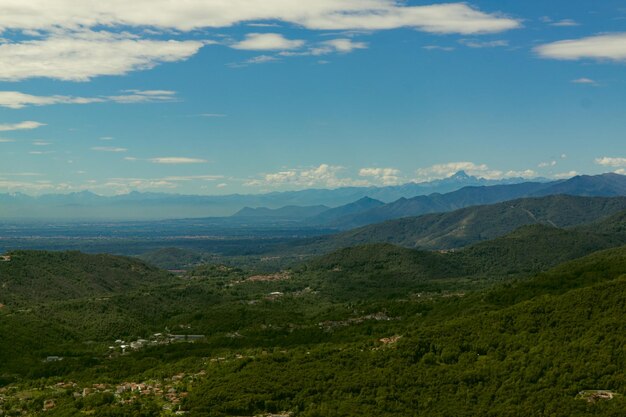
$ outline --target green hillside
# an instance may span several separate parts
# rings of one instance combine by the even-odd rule
[[[106,255],[88,255],[77,252],[16,251],[8,254],[10,261],[0,262],[0,303],[11,305],[22,305],[54,300],[66,300],[78,298],[104,296],[116,293],[135,290],[169,282],[172,276],[135,259]]]
[[[424,252],[382,244],[344,249],[283,272],[260,275],[233,267],[210,265],[195,268],[178,278],[125,258],[67,253],[17,252],[1,271],[20,271],[30,285],[39,285],[43,293],[29,300],[23,286],[11,286],[5,296],[18,289],[21,295],[0,308],[0,408],[8,415],[42,415],[44,401],[55,403],[44,415],[61,417],[88,414],[99,416],[172,415],[179,409],[195,416],[254,416],[271,414],[301,416],[415,416],[622,415],[626,390],[623,317],[626,312],[626,246],[597,252],[548,269],[550,265],[617,243],[601,235],[542,226],[524,227],[502,238],[454,252]],[[123,354],[114,340],[133,341],[144,338],[155,343]],[[154,334],[203,335],[197,340],[158,342]],[[59,292],[46,290],[49,282],[63,282],[74,298],[59,298]],[[146,386],[146,392],[125,391],[124,383]],[[611,394],[612,400],[585,400],[599,395],[596,390]],[[46,362],[46,358],[59,356],[63,360]]]
[[[434,250],[460,248],[471,244],[496,238],[511,232],[522,226],[538,224],[564,228],[588,224],[626,210],[626,198],[581,197],[561,195],[536,198],[527,198],[490,205],[470,207],[451,212],[404,218],[364,227],[307,242],[300,246],[295,246],[290,250],[302,253],[324,253],[335,249],[370,243],[390,243],[406,247],[418,248]]]

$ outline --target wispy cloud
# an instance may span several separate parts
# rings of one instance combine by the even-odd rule
[[[46,155],[55,153],[55,151],[30,151],[29,154],[34,155]]]
[[[34,121],[26,121],[12,124],[0,124],[0,131],[8,131],[29,130],[36,129],[45,125],[46,124]]]
[[[592,79],[583,77],[584,78],[580,78],[572,80],[571,82],[575,84],[580,84],[594,86],[599,86],[598,82]]]
[[[104,101],[103,99],[97,98],[74,97],[57,95],[53,96],[37,96],[23,93],[16,91],[0,91],[0,106],[15,109],[20,109],[29,106],[40,106],[56,104],[85,104]]]
[[[595,159],[595,163],[602,166],[611,167],[626,167],[626,158],[620,157],[600,157],[602,158],[597,158]]]
[[[157,164],[175,165],[176,164],[198,164],[207,163],[208,161],[203,159],[183,157],[161,157],[157,158],[153,158],[148,161]]]
[[[127,148],[117,147],[92,147],[91,150],[99,152],[121,153],[127,152],[128,150]]]
[[[244,183],[245,186],[270,188],[319,187],[335,188],[347,186],[366,186],[371,184],[365,180],[355,180],[350,178],[339,176],[346,168],[327,164],[322,164],[316,167],[287,169],[279,172],[262,174],[261,178],[251,179]]]
[[[490,48],[505,47],[509,46],[509,42],[506,40],[501,40],[483,41],[472,39],[462,39],[458,42],[470,48]]]
[[[332,53],[350,53],[356,50],[368,48],[368,44],[364,42],[356,42],[351,39],[347,38],[337,38],[339,39],[334,39],[323,42],[319,45],[311,49],[311,55],[324,55]]]
[[[577,171],[572,171],[574,170],[567,172],[558,173],[554,175],[553,176],[554,179],[568,179],[576,176],[579,175]]]
[[[178,101],[177,94],[175,91],[163,90],[140,90],[132,89],[122,91],[123,94],[111,96],[103,97],[103,101],[108,101],[125,104],[142,103],[152,103],[173,102]]]
[[[427,45],[422,47],[423,49],[431,51],[441,51],[450,52],[455,50],[455,48],[454,47],[434,45]]]
[[[372,178],[378,183],[385,185],[396,185],[401,182],[400,171],[394,168],[363,168],[359,170],[359,176]]]
[[[35,8],[29,2],[11,0],[0,2],[0,32],[20,33],[20,37],[0,43],[0,81],[18,81],[33,78],[49,78],[68,81],[87,81],[100,76],[116,76],[153,68],[164,63],[183,61],[195,55],[206,45],[219,43],[212,40],[181,39],[181,33],[206,28],[231,27],[237,24],[267,28],[282,22],[309,30],[325,31],[364,32],[409,28],[429,33],[475,35],[502,32],[522,27],[521,21],[498,12],[489,13],[462,2],[419,6],[411,6],[395,0],[328,0],[309,2],[290,0],[263,0],[222,1],[190,0],[181,3],[168,0],[135,0],[131,2],[55,0],[38,2]],[[295,51],[306,47],[304,39],[290,39],[279,33],[250,33],[243,39],[228,45],[236,49],[258,51]],[[313,52],[321,55],[333,52],[344,53],[367,47],[364,43],[342,39],[314,48]],[[98,98],[56,97],[55,101],[65,103],[98,102]]]
[[[403,2],[384,0],[329,0],[308,2],[277,0],[210,1],[202,0],[189,0],[182,2],[173,2],[169,0],[135,0],[131,2],[59,0],[40,2],[34,8],[29,2],[17,1],[0,2],[0,12],[4,29],[44,31],[56,28],[73,29],[79,27],[139,27],[155,29],[172,29],[184,31],[213,27],[229,27],[239,23],[273,24],[279,21],[286,22],[314,30],[381,30],[408,27],[431,33],[455,33],[468,34],[500,32],[521,27],[521,22],[517,19],[505,16],[500,13],[486,13],[463,2],[410,7]]]
[[[538,168],[544,168],[553,167],[557,165],[557,161],[555,160],[551,160],[553,161],[539,163],[538,166]]]
[[[193,175],[191,176],[169,176],[162,179],[166,181],[178,182],[201,181],[211,181],[209,182],[220,180],[225,178],[221,175]]]
[[[30,78],[41,77],[70,81],[87,81],[94,77],[106,75],[123,75],[133,71],[150,69],[162,63],[182,61],[197,53],[207,43],[200,41],[169,41],[140,39],[128,34],[116,34],[108,32],[63,32],[41,40],[32,40],[0,44],[0,81],[18,81]]]
[[[577,22],[571,19],[564,19],[559,21],[551,22],[550,24],[551,26],[560,27],[574,27],[579,26],[581,25]]]
[[[542,45],[534,48],[538,55],[544,58],[563,60],[575,60],[588,59],[605,60],[622,61],[626,60],[626,33],[615,33],[613,34],[604,34],[578,39],[560,41]]]
[[[460,162],[451,162],[433,165],[429,167],[423,168],[416,170],[417,177],[415,181],[420,182],[451,177],[456,173],[464,170],[467,174],[481,178],[490,179],[514,178],[518,177],[527,178],[532,178],[538,176],[535,171],[530,169],[518,171],[514,170],[504,171],[495,169],[491,169],[487,164],[477,164],[473,162],[465,161]]]
[[[305,40],[291,40],[284,37],[283,35],[275,33],[253,33],[246,35],[245,39],[239,42],[232,44],[231,47],[235,49],[259,51],[266,51],[291,50],[300,48],[305,44]]]

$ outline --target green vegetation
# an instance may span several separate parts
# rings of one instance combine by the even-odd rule
[[[543,225],[564,228],[570,228],[592,223],[626,210],[626,198],[595,198],[558,195],[539,198],[528,198],[489,205],[469,207],[447,213],[429,214],[418,217],[407,217],[359,228],[331,236],[315,238],[304,242],[299,246],[293,244],[291,250],[300,253],[326,253],[340,248],[371,243],[390,243],[406,247],[433,250],[462,248],[469,245],[503,236],[523,226],[532,225]]]
[[[623,318],[626,314],[626,249],[617,233],[536,225],[522,228],[500,238],[451,252],[428,252],[381,244],[347,248],[279,272],[253,272],[233,266],[207,264],[189,269],[185,274],[174,276],[135,260],[111,256],[19,251],[0,264],[0,416],[30,415],[65,416],[159,416],[187,410],[193,416],[252,416],[273,414],[298,416],[583,416],[621,416],[626,405],[626,357]],[[617,219],[610,230],[619,230]]]

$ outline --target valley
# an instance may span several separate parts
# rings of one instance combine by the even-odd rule
[[[545,217],[569,227],[561,229],[545,222],[523,226],[505,235],[450,251],[423,251],[380,242],[357,245],[264,272],[249,262],[244,266],[217,264],[204,259],[173,274],[128,257],[25,250],[7,252],[0,267],[0,408],[5,415],[39,415],[68,416],[94,413],[102,416],[191,414],[200,416],[285,415],[301,416],[386,415],[506,415],[560,413],[567,409],[568,415],[620,415],[623,405],[625,355],[621,355],[626,271],[626,245],[621,210],[621,199],[550,199]],[[496,207],[484,228],[496,237],[507,214]],[[531,204],[536,213],[540,199],[510,204]],[[598,389],[611,395],[580,394]],[[568,211],[556,209],[566,200]],[[585,209],[573,210],[573,200]]]

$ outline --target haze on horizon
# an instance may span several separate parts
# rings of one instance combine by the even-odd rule
[[[488,180],[514,177],[559,179],[581,174],[626,173],[623,106],[626,95],[626,7],[619,1],[501,3],[493,0],[463,2],[370,0],[320,0],[308,5],[296,0],[221,2],[191,0],[182,5],[162,0],[137,0],[132,3],[58,0],[4,0],[0,10],[0,192],[23,192],[31,195],[90,191],[106,196],[138,191],[214,195],[354,186],[384,186],[446,178],[459,171]]]

